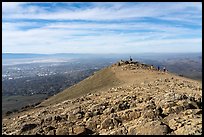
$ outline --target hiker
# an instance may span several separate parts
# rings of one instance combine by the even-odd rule
[[[117,65],[120,66],[120,62],[119,61]]]
[[[163,71],[166,72],[166,68],[164,67],[163,66]]]
[[[131,55],[130,57],[130,61],[132,61]]]

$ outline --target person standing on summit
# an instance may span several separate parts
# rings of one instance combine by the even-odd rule
[[[163,71],[166,72],[166,68],[164,67],[163,66]]]
[[[132,61],[131,55],[130,57],[130,61]]]

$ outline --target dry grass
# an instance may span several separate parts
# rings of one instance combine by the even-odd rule
[[[45,106],[52,105],[58,103],[59,103],[68,99],[72,99],[86,94],[96,92],[109,90],[107,89],[117,86],[122,86],[134,84],[139,85],[144,82],[150,82],[159,79],[169,78],[171,79],[173,77],[179,79],[183,79],[200,83],[201,84],[199,81],[197,81],[190,79],[174,75],[175,74],[169,73],[165,73],[154,70],[142,69],[127,70],[122,66],[118,67],[117,65],[113,65],[111,66],[103,69],[97,72],[93,75],[89,77],[75,85],[61,92],[56,95],[51,97],[40,104],[40,106]],[[127,65],[126,67],[132,67]]]
[[[97,72],[93,75],[89,77],[75,85],[70,87],[71,88],[66,89],[63,91],[54,96],[51,97],[40,104],[40,106],[47,106],[53,104],[59,103],[68,99],[73,99],[71,98],[79,97],[88,93],[91,93],[96,92],[101,90],[105,90],[111,87],[113,87],[120,84],[121,82],[115,76],[110,67],[108,67]]]

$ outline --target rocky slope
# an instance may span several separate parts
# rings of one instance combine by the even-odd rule
[[[33,109],[19,113],[3,118],[2,129],[2,134],[24,134],[69,135],[75,134],[80,135],[92,134],[107,135],[176,135],[187,135],[202,134],[202,84],[196,81],[174,75],[170,73],[157,71],[153,67],[135,62],[120,62],[120,64],[115,64],[105,69],[111,70],[114,75],[114,81],[120,81],[120,84],[114,85],[108,89],[97,88],[97,92],[86,91],[87,93],[75,98],[69,99],[65,98],[59,103],[48,105],[42,104]],[[92,84],[96,84],[93,81]]]

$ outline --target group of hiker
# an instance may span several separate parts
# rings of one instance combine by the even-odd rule
[[[163,72],[166,72],[167,70],[164,66],[163,68]],[[157,70],[160,71],[160,67],[158,66]]]
[[[163,68],[163,72],[167,72],[167,70],[164,66]],[[160,66],[158,66],[157,69],[159,71],[161,71]],[[133,60],[131,57],[131,55],[129,60],[130,60],[131,63]],[[121,65],[119,61],[118,64],[119,67]],[[153,65],[151,65],[151,70],[153,67]],[[123,62],[122,59],[121,62]],[[127,61],[126,61],[127,63],[129,62]]]
[[[167,70],[164,66],[163,68],[163,72],[167,72]],[[158,66],[157,69],[158,71],[162,71],[160,69],[160,66]],[[130,55],[130,61],[134,60],[132,59]],[[152,64],[151,68],[153,66]]]

